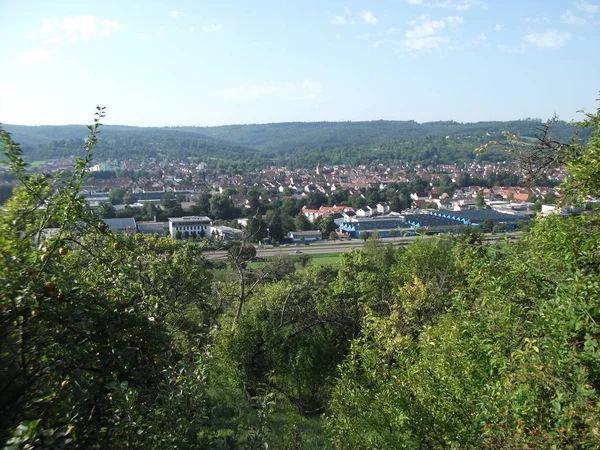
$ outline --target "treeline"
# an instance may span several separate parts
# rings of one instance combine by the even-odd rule
[[[294,123],[255,125],[242,125],[204,128],[196,127],[151,128],[107,126],[103,129],[103,137],[94,153],[99,159],[140,160],[171,158],[180,160],[192,158],[212,164],[231,164],[233,170],[257,167],[273,164],[297,167],[311,167],[317,164],[340,164],[356,165],[374,163],[388,163],[400,160],[414,162],[428,161],[442,163],[477,160],[484,161],[503,161],[509,156],[503,147],[492,148],[481,154],[473,150],[500,137],[505,130],[524,138],[534,138],[542,123],[535,120],[505,122],[485,122],[466,124],[451,122],[434,122],[421,124],[411,121],[336,122]],[[78,126],[30,127],[10,125],[5,127],[21,145],[28,160],[44,160],[81,154],[83,142],[80,136],[83,128]],[[552,138],[567,142],[576,136],[574,128],[558,120],[552,127]],[[589,138],[589,132],[583,131],[582,138]]]
[[[196,158],[199,162],[203,160],[210,162],[223,161],[234,162],[236,168],[243,169],[247,167],[246,160],[252,161],[254,166],[267,164],[267,160],[259,155],[257,151],[249,148],[245,148],[233,143],[219,141],[205,136],[172,129],[150,128],[137,128],[111,127],[107,126],[103,129],[102,140],[98,145],[95,151],[96,157],[101,160],[109,159],[142,161],[170,159],[186,160],[190,158]],[[37,135],[29,137],[28,133],[31,129],[35,133],[37,127],[19,127],[13,132],[15,141],[19,136],[28,144],[23,144],[24,155],[30,160],[44,160],[74,156],[81,156],[84,142],[81,138],[83,127],[67,126],[64,133],[65,137],[60,139],[48,138],[36,144],[32,143],[41,140]],[[56,136],[58,132],[53,132],[48,136]]]
[[[452,121],[429,122],[420,124],[414,121],[374,121],[352,122],[301,122],[243,125],[235,125],[215,127],[180,127],[187,131],[195,131],[214,138],[268,151],[287,152],[298,148],[313,147],[335,148],[378,143],[384,141],[406,140],[427,137],[443,137],[450,136],[462,138],[474,137],[481,138],[487,134],[494,135],[507,130],[522,137],[534,137],[538,128],[543,124],[539,118],[513,121],[494,122],[460,123]],[[557,140],[568,141],[573,135],[573,129],[561,120],[554,125],[553,135]]]

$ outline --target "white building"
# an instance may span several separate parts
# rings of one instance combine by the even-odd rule
[[[373,210],[370,206],[366,206],[366,207],[356,210],[356,216],[361,217],[371,217],[373,214]]]
[[[197,216],[185,216],[178,218],[169,218],[169,232],[172,237],[178,239],[178,235],[185,239],[192,236],[193,232],[197,238],[205,237],[210,237],[212,233],[212,221],[209,217]]]
[[[377,213],[380,215],[384,215],[389,213],[390,212],[390,208],[388,203],[386,202],[378,202],[376,206]]]

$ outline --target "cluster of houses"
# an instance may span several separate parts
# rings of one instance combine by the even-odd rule
[[[119,178],[90,177],[83,194],[100,196],[115,188],[123,188],[129,191],[140,201],[158,201],[167,191],[188,196],[201,192],[222,193],[229,188],[237,189],[238,194],[234,200],[235,206],[245,206],[247,199],[239,191],[252,188],[265,192],[271,192],[273,196],[286,195],[298,198],[306,196],[313,192],[332,193],[339,190],[348,190],[351,195],[369,188],[383,189],[389,182],[404,183],[419,177],[432,185],[446,175],[456,182],[461,175],[467,174],[474,178],[484,177],[490,173],[514,173],[514,167],[507,163],[482,163],[432,164],[426,165],[398,162],[389,166],[378,164],[370,166],[318,166],[314,169],[279,167],[271,167],[243,173],[226,173],[205,163],[195,163],[187,161],[166,161],[149,160],[144,162],[107,160],[96,162],[91,171],[112,171],[121,169]],[[421,197],[415,198],[415,202],[435,202],[440,209],[447,207],[449,199],[433,188],[426,198]],[[35,170],[50,172],[67,168],[73,160],[67,159],[49,161]],[[513,198],[518,202],[523,192],[513,192]],[[497,187],[494,193],[502,195],[502,187]],[[555,174],[557,180],[562,179],[563,173]],[[143,176],[133,178],[134,171]]]
[[[496,186],[489,188],[471,186],[458,189],[451,195],[434,187],[435,181],[444,177],[457,181],[461,175],[467,174],[474,178],[481,178],[490,173],[515,172],[509,163],[413,164],[400,162],[392,166],[378,165],[353,167],[345,166],[317,167],[313,169],[274,167],[243,173],[226,173],[205,163],[148,161],[142,162],[108,160],[97,162],[91,171],[107,171],[119,169],[141,171],[135,180],[129,176],[111,177],[90,177],[88,184],[82,192],[92,208],[108,200],[108,190],[120,187],[130,192],[140,202],[158,202],[168,192],[184,195],[189,200],[199,193],[223,193],[230,187],[238,191],[229,196],[236,207],[249,207],[249,199],[243,192],[253,187],[262,192],[260,200],[264,203],[279,197],[304,198],[314,191],[329,195],[339,190],[348,190],[349,194],[363,196],[367,188],[385,189],[389,183],[403,183],[419,178],[429,182],[430,188],[424,193],[411,193],[412,209],[401,213],[391,211],[388,202],[381,202],[356,209],[345,205],[323,206],[317,209],[303,208],[302,212],[312,223],[319,217],[333,216],[338,227],[338,234],[358,237],[362,231],[377,232],[382,236],[405,234],[421,230],[434,231],[438,230],[447,231],[465,224],[480,225],[486,219],[510,228],[519,220],[527,220],[528,199],[555,193],[553,188],[527,188]],[[170,235],[177,239],[190,239],[217,236],[223,239],[240,239],[243,232],[238,229],[214,225],[208,217],[188,216],[170,219],[166,222],[137,222],[133,219],[105,219],[112,230],[119,232]],[[319,231],[300,231],[291,233],[288,237],[296,242],[322,239]],[[69,165],[71,160],[51,161],[40,169],[46,171],[55,171]],[[488,209],[475,210],[478,197],[483,197]],[[559,171],[555,176],[559,182],[564,174]],[[245,225],[241,219],[240,226]]]

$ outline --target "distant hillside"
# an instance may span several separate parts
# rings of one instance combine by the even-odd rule
[[[542,122],[534,120],[498,122],[458,123],[453,121],[420,123],[412,121],[328,122],[300,122],[210,127],[176,127],[152,128],[121,126],[104,126],[96,152],[97,158],[137,159],[194,157],[209,161],[220,161],[225,164],[262,165],[270,163],[294,166],[312,166],[316,164],[364,164],[378,162],[386,163],[394,160],[451,162],[478,159],[494,161],[508,157],[502,150],[489,151],[482,155],[475,155],[473,149],[499,136],[501,132],[507,130],[522,137],[534,138]],[[32,126],[4,125],[15,140],[21,144],[28,160],[45,160],[79,153],[86,131],[85,126]],[[556,122],[551,133],[557,140],[570,141],[578,130],[564,122]]]
[[[136,159],[167,158],[180,159],[191,157],[208,160],[215,159],[227,161],[262,160],[257,150],[241,146],[235,143],[225,142],[197,133],[192,133],[178,128],[150,128],[106,125],[101,128],[100,141],[94,150],[95,156],[99,159],[115,158],[123,160]],[[80,154],[87,130],[83,125],[53,126],[32,126],[4,125],[5,129],[12,134],[12,138],[21,145],[28,160],[44,160]]]
[[[482,136],[488,133],[498,133],[507,129],[514,134],[527,137],[534,137],[537,129],[543,124],[536,120],[527,120],[496,122],[461,123],[450,121],[429,122],[420,124],[414,121],[381,121],[363,122],[300,122],[246,125],[236,125],[213,127],[185,127],[180,129],[200,133],[207,136],[259,149],[282,152],[286,152],[293,148],[317,145],[323,147],[344,145],[348,146],[370,144],[376,142],[430,137],[461,136]],[[571,139],[574,129],[564,122],[556,122],[553,134],[559,139]]]

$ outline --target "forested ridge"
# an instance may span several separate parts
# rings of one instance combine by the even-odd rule
[[[500,149],[479,155],[473,150],[507,130],[523,138],[534,138],[542,125],[541,121],[533,119],[515,121],[497,122],[459,123],[451,121],[422,123],[411,121],[399,121],[282,123],[255,125],[237,125],[214,127],[174,127],[152,128],[117,126],[105,126],[102,139],[95,151],[96,158],[137,159],[163,158],[182,159],[190,157],[207,160],[219,160],[237,163],[245,163],[258,167],[271,164],[306,167],[322,164],[347,164],[354,165],[401,160],[415,162],[430,160],[445,163],[473,160],[502,161],[508,156]],[[27,161],[42,160],[77,155],[82,143],[82,126],[29,126],[5,125],[6,129],[22,147]],[[553,137],[565,143],[575,137],[574,127],[557,120],[552,129]],[[589,137],[588,131],[580,131],[581,137]]]
[[[421,240],[397,250],[376,237],[367,241],[364,250],[345,253],[338,265],[301,267],[288,257],[259,260],[254,247],[243,242],[227,246],[226,260],[208,260],[203,245],[158,237],[113,235],[77,194],[104,130],[98,125],[104,113],[99,109],[81,158],[67,177],[26,173],[21,150],[6,132],[0,130],[6,159],[19,184],[0,215],[0,440],[10,449],[30,448],[249,449],[267,448],[360,449],[499,449],[532,448],[593,449],[600,447],[600,251],[600,217],[595,210],[569,219],[555,215],[535,221],[530,233],[519,242],[484,243],[481,234],[469,227],[455,237]],[[580,124],[593,134],[585,145],[542,140],[543,153],[530,152],[537,167],[563,164],[568,175],[560,190],[571,204],[600,194],[600,110]],[[45,241],[40,233],[49,226],[60,229]]]

